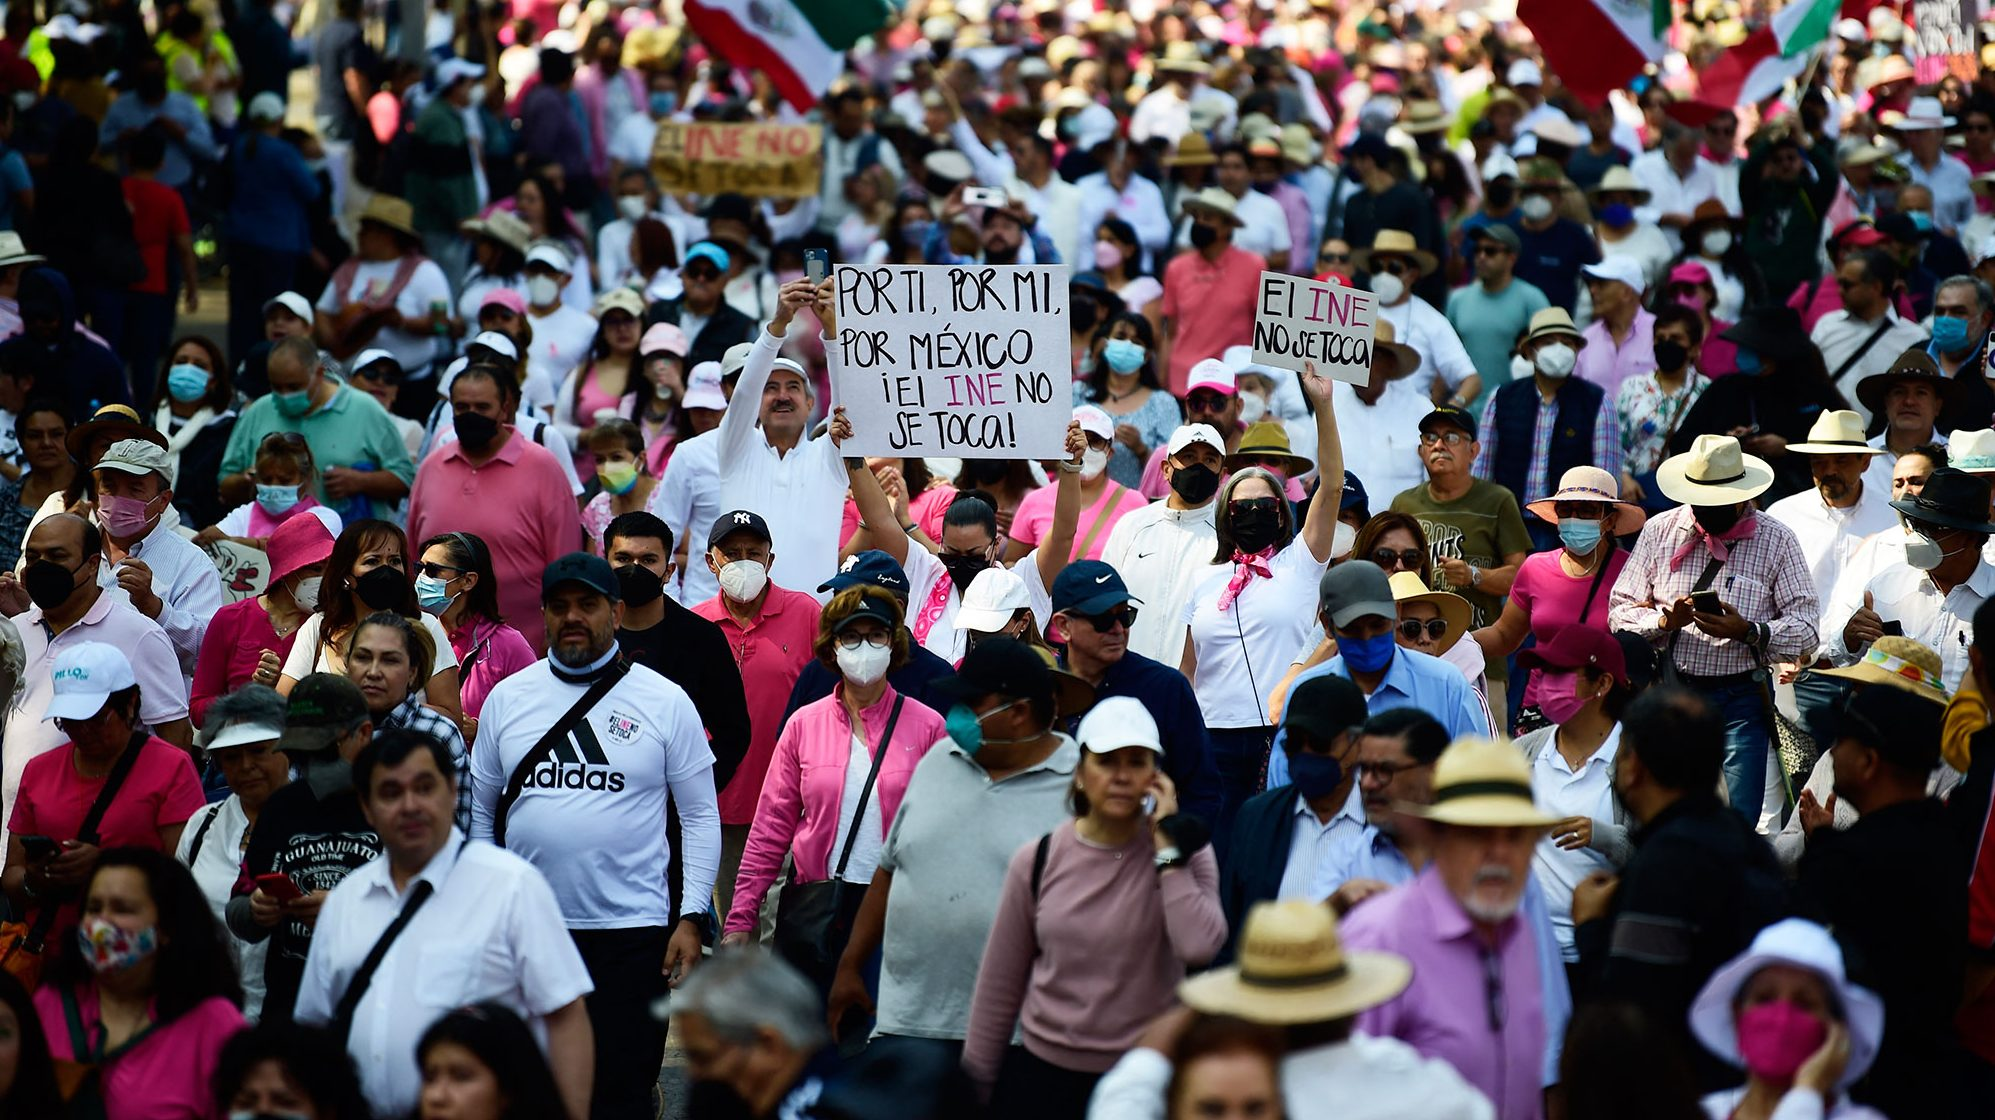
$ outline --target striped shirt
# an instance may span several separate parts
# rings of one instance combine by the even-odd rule
[[[1681,672],[1695,676],[1725,676],[1751,671],[1761,664],[1810,660],[1818,644],[1819,598],[1805,556],[1793,531],[1770,516],[1755,513],[1753,534],[1729,543],[1729,556],[1711,584],[1722,600],[1752,622],[1767,626],[1763,658],[1746,642],[1712,637],[1691,624],[1675,632],[1674,661]],[[1660,649],[1668,647],[1673,634],[1659,628],[1661,608],[1690,593],[1712,558],[1706,542],[1700,538],[1681,562],[1672,568],[1671,557],[1696,528],[1691,507],[1681,506],[1650,518],[1613,590],[1609,617],[1611,628],[1644,635]]]

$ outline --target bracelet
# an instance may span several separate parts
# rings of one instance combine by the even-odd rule
[[[901,526],[903,533],[911,537],[919,528],[916,523],[911,521]]]
[[[1081,464],[1071,462],[1063,460],[1058,463],[1058,469],[1061,473],[1076,474],[1082,470]]]
[[[1470,588],[1480,587],[1479,586],[1483,576],[1483,570],[1477,566],[1469,564],[1470,576]]]

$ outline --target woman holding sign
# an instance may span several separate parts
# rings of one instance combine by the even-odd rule
[[[1233,474],[1218,497],[1217,548],[1213,565],[1196,583],[1186,612],[1189,628],[1180,666],[1199,699],[1222,784],[1222,804],[1214,835],[1224,838],[1240,805],[1258,791],[1275,729],[1268,714],[1271,695],[1289,660],[1302,647],[1316,614],[1318,581],[1333,555],[1338,513],[1333,502],[1312,500],[1306,520],[1297,529],[1294,508],[1284,497],[1282,481],[1263,468],[1247,468]],[[1319,479],[1342,479],[1345,465],[1332,404],[1332,383],[1309,362],[1301,382],[1316,406]]]

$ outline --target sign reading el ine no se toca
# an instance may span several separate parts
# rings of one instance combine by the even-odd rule
[[[854,432],[843,453],[857,456],[1064,459],[1065,432],[1072,412],[1072,376],[1067,269],[1063,266],[923,266],[837,267],[835,288],[838,361],[834,365],[834,397],[846,410]]]
[[[1312,362],[1318,374],[1361,386],[1369,381],[1378,299],[1373,293],[1337,284],[1263,271],[1256,308],[1252,360],[1257,363],[1303,372]]]

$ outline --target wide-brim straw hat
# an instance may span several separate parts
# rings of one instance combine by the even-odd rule
[[[413,238],[421,238],[414,225],[413,209],[410,203],[403,199],[377,192],[370,197],[359,217],[360,222],[373,222]]]
[[[1797,453],[1829,455],[1838,454],[1857,454],[1872,456],[1884,454],[1883,449],[1871,447],[1865,437],[1863,420],[1860,414],[1852,410],[1829,410],[1820,414],[1813,423],[1805,441],[1788,445],[1788,451]]]
[[[101,406],[88,420],[71,428],[65,439],[65,445],[72,458],[82,463],[85,458],[89,444],[99,440],[108,440],[113,443],[129,439],[143,439],[156,444],[162,448],[168,447],[167,438],[154,427],[143,422],[136,410],[129,406],[115,403]],[[86,469],[94,464],[83,463]]]
[[[1704,433],[1697,437],[1689,451],[1670,457],[1658,466],[1656,474],[1658,488],[1672,501],[1695,507],[1732,505],[1755,498],[1771,487],[1775,477],[1771,467],[1759,457],[1744,453],[1737,437]]]
[[[1635,532],[1645,524],[1647,514],[1640,506],[1620,499],[1618,495],[1618,481],[1612,473],[1598,467],[1583,465],[1568,469],[1561,475],[1559,487],[1552,495],[1526,504],[1526,510],[1542,520],[1556,524],[1558,520],[1556,505],[1561,502],[1593,502],[1608,503],[1614,506],[1615,516],[1608,534],[1618,537]]]
[[[1276,421],[1263,419],[1249,426],[1242,435],[1238,449],[1224,459],[1225,470],[1232,472],[1272,459],[1282,460],[1284,474],[1291,477],[1303,474],[1314,468],[1314,461],[1293,452],[1284,427]]]
[[[1533,797],[1530,767],[1523,754],[1508,742],[1473,736],[1456,739],[1437,759],[1433,776],[1433,800],[1431,804],[1399,803],[1397,810],[1438,823],[1466,827],[1548,827],[1561,818],[1539,811]]]
[[[1411,135],[1444,132],[1451,126],[1451,119],[1444,105],[1438,101],[1426,100],[1413,100],[1406,104],[1403,117],[1398,123],[1399,129]]]
[[[1202,132],[1188,132],[1178,140],[1177,147],[1161,159],[1161,165],[1169,167],[1200,166],[1211,166],[1216,164],[1217,158],[1207,137]]]
[[[1520,341],[1520,345],[1532,343],[1546,338],[1559,337],[1571,343],[1575,351],[1584,349],[1587,343],[1582,333],[1566,310],[1560,307],[1549,307],[1534,313],[1529,321],[1526,335]]]
[[[1824,981],[1833,1004],[1839,1006],[1848,1031],[1850,1053],[1838,1085],[1845,1088],[1859,1080],[1870,1067],[1880,1049],[1885,1020],[1885,1003],[1874,993],[1847,980],[1841,946],[1824,927],[1800,918],[1788,918],[1762,929],[1747,950],[1713,972],[1691,1004],[1689,1019],[1693,1035],[1712,1053],[1737,1068],[1745,1066],[1737,1040],[1736,1020],[1739,993],[1756,974],[1770,966],[1796,967],[1818,974]]]
[[[1381,352],[1390,353],[1397,362],[1397,371],[1391,379],[1396,381],[1410,375],[1418,369],[1422,363],[1421,355],[1411,347],[1396,340],[1396,329],[1389,320],[1380,319],[1375,322],[1375,334],[1373,346],[1374,357]]]
[[[1842,678],[1861,684],[1874,684],[1899,689],[1943,705],[1948,704],[1949,696],[1942,679],[1942,664],[1938,654],[1920,642],[1898,635],[1885,635],[1875,640],[1860,661],[1851,666],[1818,670],[1818,674]]]
[[[1245,223],[1237,214],[1237,200],[1222,187],[1212,186],[1203,189],[1196,195],[1181,204],[1186,212],[1202,212],[1217,217],[1235,229],[1243,228]]]
[[[1403,230],[1383,229],[1376,232],[1372,246],[1354,249],[1352,264],[1356,269],[1367,272],[1375,271],[1372,267],[1372,260],[1379,255],[1411,257],[1423,274],[1432,273],[1439,262],[1433,254],[1419,247],[1412,233]]]
[[[1466,599],[1450,592],[1430,590],[1416,571],[1398,571],[1389,578],[1395,604],[1414,602],[1432,603],[1438,610],[1440,618],[1447,624],[1447,630],[1437,644],[1438,649],[1444,653],[1453,647],[1467,632],[1473,618],[1473,609]]]
[[[1204,1014],[1225,1014],[1263,1024],[1290,1025],[1331,1022],[1346,1019],[1391,1000],[1405,990],[1413,975],[1407,959],[1390,953],[1344,950],[1335,919],[1326,905],[1299,900],[1257,903],[1249,912],[1240,941],[1238,965],[1206,972],[1181,982],[1177,994],[1186,1005]]]
[[[1588,191],[1589,198],[1596,198],[1603,193],[1623,193],[1638,195],[1638,204],[1647,203],[1652,196],[1652,192],[1641,183],[1630,169],[1620,166],[1615,166],[1608,169],[1598,184]]]

